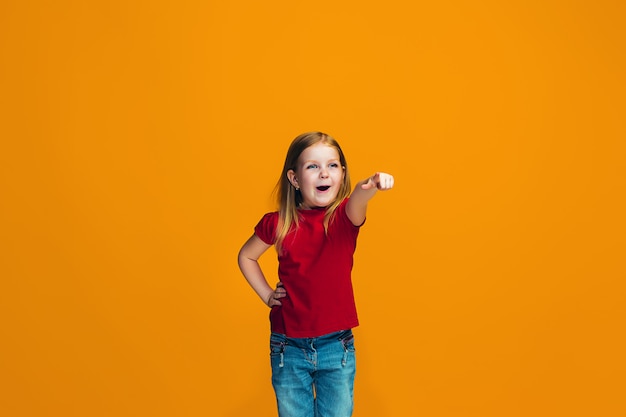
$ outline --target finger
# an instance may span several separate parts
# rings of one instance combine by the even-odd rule
[[[377,188],[379,185],[379,183],[371,178],[368,181],[361,186],[362,189],[367,190],[374,188]]]
[[[276,306],[282,305],[282,304],[278,299],[283,297],[286,295],[282,295],[275,292],[273,295],[272,300],[273,305]]]
[[[388,190],[392,188],[394,183],[394,179],[393,176],[389,175],[386,175],[384,179],[381,182],[381,190]]]
[[[378,172],[372,176],[370,182],[371,180],[372,185],[377,188],[380,188],[381,182],[381,174]]]

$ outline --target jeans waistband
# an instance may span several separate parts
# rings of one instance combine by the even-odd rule
[[[308,347],[325,344],[336,341],[342,341],[353,337],[353,333],[351,329],[329,333],[318,337],[304,338],[291,338],[279,333],[271,333],[271,341],[299,347]]]

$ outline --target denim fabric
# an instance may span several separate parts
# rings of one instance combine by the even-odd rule
[[[351,329],[314,338],[291,338],[272,332],[270,339],[270,354],[272,370],[272,383],[276,394],[279,417],[351,417],[353,409],[353,389],[356,366],[355,359],[354,337]]]

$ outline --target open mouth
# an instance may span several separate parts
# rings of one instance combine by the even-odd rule
[[[320,191],[325,191],[329,189],[331,187],[329,186],[317,186],[319,187],[315,187]]]

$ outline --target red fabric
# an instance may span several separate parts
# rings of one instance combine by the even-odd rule
[[[271,330],[289,337],[317,337],[330,333],[359,326],[351,278],[353,259],[359,227],[353,225],[346,215],[345,209],[348,199],[345,199],[336,210],[326,236],[323,225],[325,209],[299,210],[300,216],[299,228],[290,231],[283,242],[283,251],[279,258],[279,278],[287,292],[287,297],[281,299],[282,305],[273,307],[270,314]],[[256,235],[267,244],[274,244],[278,216],[277,212],[265,214],[255,228]]]

